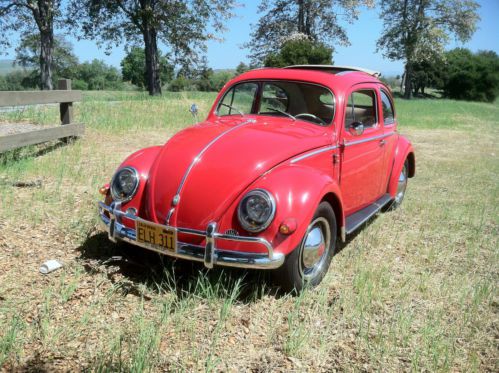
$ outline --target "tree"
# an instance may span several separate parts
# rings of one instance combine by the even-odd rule
[[[328,48],[324,43],[316,42],[309,40],[304,34],[294,34],[289,40],[285,41],[279,52],[268,54],[264,61],[264,65],[268,67],[283,67],[291,65],[312,64],[332,64],[332,48]]]
[[[130,48],[126,56],[121,62],[121,67],[123,79],[124,81],[128,81],[140,88],[147,87],[147,74],[145,60],[145,52],[143,48],[134,46]],[[173,80],[174,68],[168,61],[167,56],[162,56],[160,51],[158,49],[159,69],[160,80],[163,84]]]
[[[54,42],[54,23],[60,15],[60,0],[19,0],[15,1],[7,0],[0,0],[0,33],[3,37],[0,36],[0,46],[11,46],[8,35],[13,31],[20,32],[22,37],[32,33],[34,29],[37,29],[40,43],[39,50],[39,68],[41,80],[41,89],[53,89],[52,76],[52,65]]]
[[[426,60],[431,60],[443,54],[445,46],[451,35],[464,42],[470,39],[476,29],[476,24],[479,19],[477,12],[479,6],[474,0],[381,0],[381,17],[383,21],[383,29],[382,34],[377,43],[378,50],[383,50],[384,56],[392,60],[403,60],[405,64],[405,89],[404,96],[411,99],[413,92],[413,86],[414,64]]]
[[[211,31],[217,32],[223,30],[223,24],[225,20],[232,16],[231,10],[235,4],[235,0],[173,0],[169,1],[159,0],[127,0],[107,1],[85,0],[70,0],[71,8],[69,20],[73,27],[80,28],[85,36],[110,45],[124,41],[129,45],[136,45],[140,40],[144,45],[148,92],[152,95],[161,94],[160,66],[158,48],[158,41],[164,43],[174,57],[174,64],[189,65],[198,61],[199,53],[206,51],[206,41],[216,38]]]
[[[362,5],[373,6],[374,0],[262,0],[259,6],[259,13],[263,13],[251,35],[251,41],[244,46],[250,47],[252,63],[261,64],[268,55],[281,47],[286,37],[297,33],[306,35],[311,41],[324,43],[328,47],[334,50],[334,44],[346,45],[350,44],[345,30],[339,23],[338,14],[343,14],[345,20],[350,23],[358,19],[358,8]]]
[[[53,40],[52,57],[50,68],[51,74],[54,81],[60,78],[71,78],[74,70],[78,64],[78,59],[74,53],[72,45],[62,35],[56,35]],[[39,34],[26,34],[16,49],[16,58],[15,63],[26,69],[32,70],[31,77],[33,82],[40,82],[42,73],[40,70],[39,58],[41,45]]]
[[[250,70],[250,67],[243,62],[241,62],[237,65],[235,73],[237,77],[237,75],[240,75]]]

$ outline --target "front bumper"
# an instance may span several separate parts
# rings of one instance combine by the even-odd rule
[[[212,268],[216,265],[244,268],[267,269],[274,269],[280,267],[283,263],[285,258],[282,253],[274,253],[273,247],[266,239],[258,237],[248,237],[223,234],[216,231],[217,226],[216,223],[210,223],[205,231],[196,230],[187,228],[173,227],[177,232],[189,235],[199,236],[205,238],[205,246],[194,245],[189,243],[177,242],[176,252],[164,251],[155,246],[145,243],[136,241],[136,230],[128,227],[122,224],[123,219],[128,219],[135,222],[138,218],[135,215],[121,211],[121,204],[112,202],[109,206],[102,202],[99,202],[99,213],[102,220],[107,227],[109,239],[114,242],[120,240],[173,257],[203,262],[207,268]],[[216,248],[216,242],[219,240],[249,243],[262,246],[266,248],[268,254],[221,250]]]

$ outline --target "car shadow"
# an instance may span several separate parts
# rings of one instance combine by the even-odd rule
[[[79,259],[83,264],[86,272],[90,274],[105,273],[110,281],[116,283],[116,273],[120,274],[128,280],[127,284],[120,284],[121,290],[125,295],[130,293],[140,297],[145,296],[140,287],[145,286],[151,293],[175,292],[179,298],[183,298],[194,295],[198,297],[219,297],[224,298],[232,294],[238,295],[234,298],[243,303],[251,303],[266,296],[278,298],[288,295],[295,295],[283,291],[274,284],[270,271],[264,270],[255,270],[216,266],[211,270],[206,268],[203,263],[192,261],[172,258],[122,242],[114,243],[109,240],[106,232],[100,232],[90,235],[77,250],[80,254]],[[362,225],[358,230],[347,236],[345,242],[337,241],[334,257],[343,250],[365,229],[375,221],[376,215]]]
[[[126,285],[121,284],[121,290],[126,294],[130,293],[137,296],[145,296],[141,287],[145,286],[149,293],[175,292],[179,298],[183,298],[194,295],[200,297],[219,297],[223,298],[236,293],[235,299],[243,303],[251,303],[267,295],[278,297],[283,295],[277,287],[273,286],[269,272],[226,267],[216,267],[210,270],[201,263],[192,261],[173,258],[150,251],[122,242],[115,244],[108,239],[107,233],[101,232],[89,236],[77,250],[80,254],[79,258],[86,272],[91,274],[100,273],[105,273],[111,282],[116,282],[116,273],[120,274],[128,280]]]

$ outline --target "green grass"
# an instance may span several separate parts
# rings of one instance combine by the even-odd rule
[[[206,115],[216,94],[210,93],[169,93],[159,99],[132,92],[90,92],[75,107],[76,120],[87,123],[86,136],[69,146],[36,146],[0,155],[0,366],[8,370],[59,371],[332,371],[497,371],[498,237],[499,105],[441,100],[395,100],[401,131],[411,139],[416,149],[417,175],[409,182],[408,193],[400,210],[380,215],[336,254],[323,284],[296,297],[276,295],[264,273],[216,269],[209,272],[196,264],[173,262],[138,249],[117,247],[109,243],[98,222],[95,203],[100,197],[97,191],[125,156],[144,146],[163,143],[168,137],[194,120],[187,109],[194,101],[200,106],[200,118]],[[56,122],[59,108],[50,106],[0,115],[0,120],[35,122],[44,125]],[[37,273],[40,263],[53,258],[61,260],[65,267],[45,277]],[[41,185],[28,188],[13,187],[15,181],[39,181]],[[120,261],[108,260],[116,254],[125,257]]]

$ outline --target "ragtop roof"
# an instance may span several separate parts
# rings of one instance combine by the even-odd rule
[[[363,72],[375,77],[379,78],[382,74],[380,72],[364,68],[352,66],[344,66],[322,65],[293,65],[291,66],[283,67],[286,69],[294,69],[313,70],[317,70],[332,73],[337,75],[341,75],[342,73],[355,71],[359,72]]]

